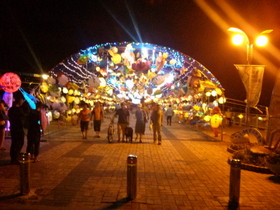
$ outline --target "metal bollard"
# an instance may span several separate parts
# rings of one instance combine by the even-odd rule
[[[20,174],[20,190],[22,195],[28,195],[30,191],[30,185],[29,187],[30,179],[30,153],[21,153],[19,158]]]
[[[231,166],[230,169],[230,181],[229,198],[229,206],[235,207],[239,207],[240,188],[241,162],[239,159],[233,159],[229,161]]]
[[[137,186],[137,156],[133,155],[129,155],[127,158],[127,195],[128,199],[132,199],[132,200],[136,198]]]

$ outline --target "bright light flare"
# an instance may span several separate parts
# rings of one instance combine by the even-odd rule
[[[244,36],[240,34],[237,34],[233,36],[232,39],[232,43],[236,45],[242,45],[240,44],[244,43]]]
[[[268,38],[266,36],[262,35],[258,37],[257,37],[256,41],[256,45],[258,46],[262,46],[260,47],[267,45],[268,41]]]
[[[47,80],[49,77],[50,76],[46,74],[42,74],[42,78],[45,80]]]

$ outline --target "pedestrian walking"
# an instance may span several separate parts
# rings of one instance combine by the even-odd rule
[[[100,102],[96,102],[94,107],[91,113],[91,121],[93,118],[93,124],[95,133],[96,133],[95,137],[98,138],[100,138],[100,133],[101,123],[103,119],[103,110],[101,106],[100,107]]]
[[[30,110],[30,112],[28,116],[28,123],[27,142],[27,147],[26,152],[31,154],[31,160],[34,160],[34,162],[39,162],[40,160],[38,159],[40,144],[41,134],[43,134],[41,115],[42,102],[37,102],[36,105],[36,109],[34,110]]]
[[[156,142],[157,141],[158,141],[158,145],[161,145],[162,141],[161,130],[162,132],[163,116],[163,111],[161,110],[161,106],[158,104],[154,106],[154,110],[152,111],[150,119],[151,119],[153,134],[153,139],[155,144]]]
[[[126,108],[124,103],[121,103],[121,108],[117,110],[112,119],[113,123],[115,117],[118,116],[117,131],[118,139],[118,141],[119,143],[122,136],[122,140],[124,143],[125,131],[126,127],[128,127],[130,120],[130,114],[127,108]]]
[[[8,115],[10,123],[11,144],[10,149],[11,164],[19,164],[18,159],[20,155],[21,150],[24,144],[24,130],[23,123],[24,125],[25,116],[24,112],[22,108],[23,100],[24,102],[23,98],[16,98],[12,106],[8,111]]]
[[[82,134],[82,139],[87,139],[88,129],[91,115],[91,111],[88,109],[88,105],[85,103],[84,102],[83,108],[80,112],[78,116],[78,120],[80,123],[80,127]]]
[[[143,110],[143,108],[142,104],[139,104],[137,107],[137,109],[135,113],[136,122],[135,127],[135,133],[136,135],[135,142],[138,138],[139,135],[139,142],[142,143],[142,135],[144,135],[145,131],[145,127],[147,120],[148,122],[148,117],[147,113]]]
[[[166,113],[167,121],[167,125],[170,125],[171,127],[172,118],[174,114],[174,112],[170,104],[169,107],[167,109],[165,115]]]
[[[230,108],[226,110],[228,111],[225,112],[225,116],[227,120],[229,126],[232,126],[232,117],[233,113],[232,113]]]

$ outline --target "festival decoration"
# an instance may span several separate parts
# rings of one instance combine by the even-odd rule
[[[119,64],[121,62],[122,58],[120,54],[118,54],[118,49],[117,47],[113,47],[107,51],[109,52],[109,53],[111,57],[111,61],[115,64]]]
[[[40,86],[40,89],[42,93],[47,93],[49,89],[49,85],[44,81],[43,81]]]
[[[62,86],[65,86],[68,82],[69,80],[67,76],[63,74],[61,74],[58,78],[58,84]]]
[[[87,55],[83,55],[79,57],[78,60],[78,64],[86,64],[89,60],[89,56]]]
[[[89,87],[98,88],[100,84],[100,81],[98,77],[94,75],[94,76],[91,77],[88,81]]]
[[[21,88],[19,88],[20,92],[21,92],[25,99],[28,103],[31,109],[35,110],[36,108],[36,104],[35,104],[37,101],[37,99],[33,96],[29,94]]]
[[[17,74],[9,72],[2,75],[2,76],[0,80],[0,85],[1,87],[4,91],[12,93],[17,91],[21,86],[21,81],[20,77]]]
[[[215,114],[211,117],[210,124],[212,128],[217,128],[221,125],[222,121],[223,118],[219,115],[217,114]]]
[[[3,96],[2,97],[3,101],[4,100],[8,107],[12,107],[13,99],[13,93],[9,92],[4,92]]]
[[[45,81],[49,84],[52,85],[56,84],[56,79],[52,77],[47,77],[49,78]]]
[[[121,43],[108,43],[92,46],[73,55],[61,62],[50,71],[48,82],[51,90],[53,85],[65,86],[68,90],[67,95],[73,95],[71,89],[80,91],[82,98],[87,93],[103,96],[116,96],[116,100],[127,100],[136,101],[142,98],[146,99],[151,98],[160,102],[166,99],[170,104],[172,97],[176,104],[180,104],[182,100],[191,101],[202,100],[202,93],[214,91],[218,92],[216,98],[221,98],[223,92],[220,82],[202,65],[194,59],[173,49],[148,43],[123,42]],[[50,81],[50,77],[57,82]],[[70,98],[66,97],[68,103]],[[51,91],[51,95],[55,94]]]

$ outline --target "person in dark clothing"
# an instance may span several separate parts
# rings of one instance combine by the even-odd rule
[[[142,136],[144,135],[145,131],[145,127],[148,117],[147,113],[142,109],[142,104],[138,104],[138,108],[135,113],[136,122],[135,127],[135,132],[136,136],[135,141],[138,139],[138,135],[140,139],[139,140],[141,144],[142,142]]]
[[[124,103],[121,103],[121,108],[117,110],[112,119],[113,122],[116,115],[117,116],[118,116],[117,132],[118,138],[118,142],[120,142],[121,136],[122,134],[122,141],[124,142],[125,131],[126,127],[128,127],[130,119],[130,115],[128,109],[126,108]]]
[[[6,149],[3,146],[5,138],[5,130],[7,123],[7,119],[8,121],[6,114],[6,105],[5,101],[1,99],[0,102],[0,150],[3,151]]]
[[[163,110],[162,112],[161,107],[158,103],[154,108],[154,109],[151,114],[151,117],[150,117],[152,125],[153,131],[153,135],[154,142],[155,144],[158,139],[158,145],[161,145],[162,137],[161,135],[163,122]]]
[[[27,138],[28,142],[27,143],[27,148],[26,152],[31,154],[31,159],[33,159],[35,163],[39,161],[38,157],[39,153],[40,142],[41,134],[42,127],[41,120],[41,110],[42,104],[41,102],[37,102],[36,104],[36,108],[35,110],[31,110],[28,116],[28,129]]]
[[[24,117],[25,116],[21,106],[23,102],[23,98],[16,98],[12,106],[8,111],[8,113],[10,124],[11,144],[10,150],[11,164],[19,164],[18,159],[22,148],[24,144],[24,131],[23,127]]]

